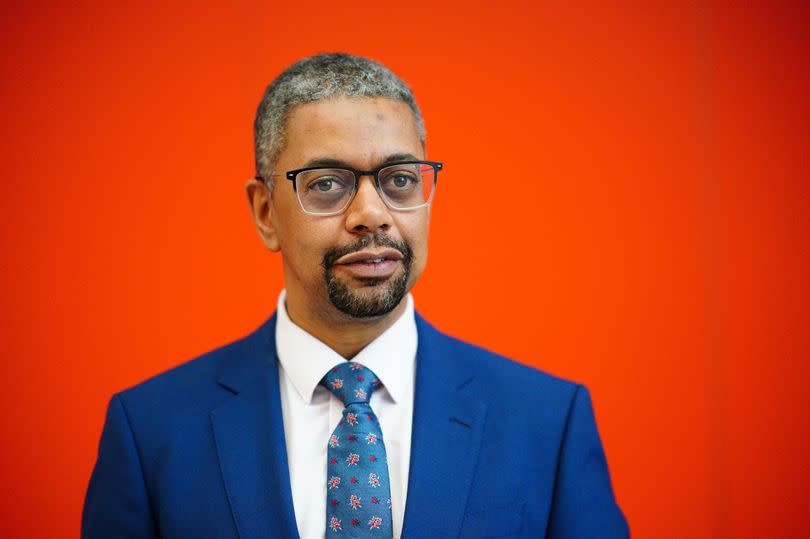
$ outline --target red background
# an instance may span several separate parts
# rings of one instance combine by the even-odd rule
[[[807,507],[809,299],[810,130],[808,36],[809,11],[803,2],[595,2],[395,3],[351,2],[113,4],[107,2],[5,3],[0,18],[2,221],[2,388],[0,392],[3,492],[0,534],[4,537],[74,537],[110,394],[252,330],[272,312],[282,283],[279,259],[262,248],[250,221],[242,185],[252,172],[252,116],[265,85],[290,62],[315,52],[340,50],[381,59],[411,84],[426,117],[429,157],[445,162],[434,207],[429,267],[414,292],[418,310],[444,330],[590,387],[617,497],[636,537],[794,537],[810,535]]]

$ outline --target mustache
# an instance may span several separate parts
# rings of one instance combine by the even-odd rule
[[[371,235],[363,236],[356,242],[342,247],[332,248],[325,253],[322,261],[322,265],[325,270],[329,270],[339,258],[352,253],[361,251],[371,246],[386,247],[392,248],[398,250],[403,256],[403,261],[406,267],[408,267],[412,258],[412,251],[407,242],[395,240],[384,234],[378,231]]]

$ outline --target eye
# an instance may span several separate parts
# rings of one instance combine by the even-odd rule
[[[310,188],[321,191],[328,191],[332,188],[333,181],[329,179],[323,179],[325,180],[320,180],[310,185]]]
[[[345,188],[345,184],[338,178],[330,176],[323,176],[313,181],[309,182],[307,186],[308,190],[317,192],[326,193]]]
[[[394,186],[401,188],[406,186],[409,182],[414,180],[410,177],[402,174],[397,174],[399,175],[394,176],[392,180]]]
[[[400,190],[409,189],[418,183],[418,177],[411,172],[399,170],[400,171],[394,171],[383,178],[383,188]]]

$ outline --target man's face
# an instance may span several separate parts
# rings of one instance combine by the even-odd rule
[[[391,210],[380,198],[371,175],[361,177],[353,200],[342,214],[331,216],[309,215],[299,208],[292,182],[283,177],[276,177],[273,195],[269,203],[269,235],[263,234],[266,243],[272,250],[281,249],[284,268],[288,307],[334,315],[341,313],[356,318],[380,317],[395,308],[420,276],[426,264],[430,207],[405,211]],[[289,114],[286,124],[286,144],[278,159],[275,171],[279,174],[295,169],[318,165],[345,166],[360,170],[370,170],[387,163],[425,158],[413,114],[405,103],[385,98],[353,98],[339,97],[298,106]],[[381,258],[385,261],[370,263],[364,261]]]

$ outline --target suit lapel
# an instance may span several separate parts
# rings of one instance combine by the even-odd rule
[[[456,349],[451,347],[446,338],[416,313],[418,343],[410,467],[403,531],[403,537],[424,537],[428,536],[457,537],[460,532],[481,441],[487,406],[462,390],[475,376]]]
[[[244,349],[237,351],[218,382],[233,393],[224,403],[211,412],[211,417],[222,476],[240,539],[255,539],[269,537],[298,537],[293,508],[279,391],[278,367],[275,346],[275,315],[248,338]]]

